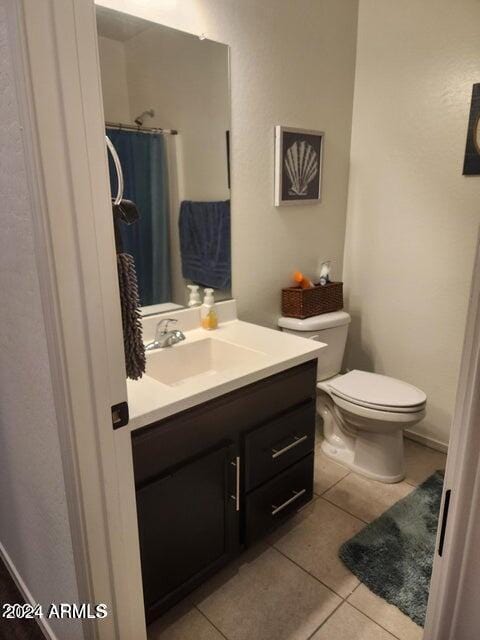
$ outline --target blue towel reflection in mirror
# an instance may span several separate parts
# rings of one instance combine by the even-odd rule
[[[182,270],[184,278],[202,286],[218,289],[230,289],[231,285],[230,207],[230,200],[206,202],[183,201],[180,208],[179,223],[179,230]]]

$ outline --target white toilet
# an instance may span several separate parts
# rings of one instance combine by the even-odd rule
[[[323,342],[328,345],[318,358],[317,385],[318,393],[317,410],[324,422],[324,438],[322,449],[327,456],[370,478],[386,483],[400,482],[404,477],[403,430],[417,423],[425,416],[426,394],[417,388],[402,381],[382,375],[356,370],[340,374],[350,319],[349,313],[342,311],[319,315],[302,320],[282,316],[277,323],[283,331]]]

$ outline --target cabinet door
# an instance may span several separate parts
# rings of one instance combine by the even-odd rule
[[[238,481],[239,460],[237,456],[238,448],[231,442],[223,442],[148,484],[137,491],[137,507],[145,605],[148,622],[167,609],[230,559],[238,551],[239,537],[238,510],[239,506]]]

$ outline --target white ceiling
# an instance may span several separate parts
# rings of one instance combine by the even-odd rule
[[[97,31],[99,35],[108,38],[119,41],[126,41],[145,30],[152,27],[152,23],[133,16],[108,9],[104,7],[96,6]]]

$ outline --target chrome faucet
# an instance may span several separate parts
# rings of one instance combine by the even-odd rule
[[[155,339],[144,347],[147,350],[154,350],[154,349],[170,347],[186,339],[183,332],[179,330],[168,330],[169,324],[177,322],[177,319],[167,318],[159,321],[156,327]]]

